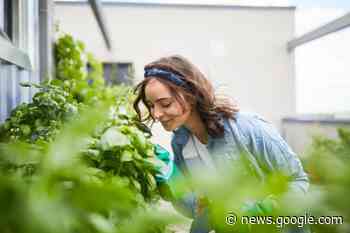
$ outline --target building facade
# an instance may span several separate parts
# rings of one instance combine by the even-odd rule
[[[30,101],[35,92],[35,88],[22,87],[20,83],[26,82],[35,83],[39,83],[42,79],[50,77],[53,65],[52,43],[53,33],[52,26],[53,28],[52,19],[53,1],[49,0],[0,0],[0,122],[4,121],[9,115],[11,110],[20,103]]]
[[[218,92],[226,94],[237,100],[243,111],[251,111],[256,112],[272,122],[280,129],[282,117],[294,115],[295,109],[294,53],[287,50],[287,43],[294,38],[294,19],[295,7],[268,7],[240,6],[229,4],[211,4],[171,3],[171,1],[147,1],[147,3],[139,1],[104,1],[103,10],[111,37],[112,51],[107,50],[87,2],[81,1],[55,1],[55,22],[59,24],[62,31],[67,32],[85,42],[87,49],[95,54],[101,61],[111,64],[128,63],[133,65],[135,72],[135,82],[143,78],[143,66],[147,63],[162,56],[174,54],[180,54],[188,58],[201,69],[214,84]],[[159,138],[166,138],[161,132]]]

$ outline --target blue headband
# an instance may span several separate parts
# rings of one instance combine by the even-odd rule
[[[157,68],[151,68],[149,69],[145,69],[144,77],[146,78],[149,77],[155,77],[162,78],[171,82],[179,86],[181,86],[189,90],[189,88],[188,84],[184,81],[182,76],[176,74],[170,71],[165,70]]]

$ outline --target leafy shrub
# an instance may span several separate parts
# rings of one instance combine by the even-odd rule
[[[75,116],[78,114],[79,104],[75,101],[70,93],[57,86],[48,84],[43,84],[41,85],[34,85],[40,90],[34,96],[31,103],[23,103],[18,106],[11,112],[10,116],[0,128],[0,141],[8,141],[19,140],[33,143],[39,141],[51,141],[61,127],[62,123]],[[29,84],[24,84],[24,86],[29,86]]]
[[[316,193],[313,197],[315,203],[312,207],[313,212],[319,216],[341,216],[345,222],[350,216],[350,212],[348,207],[350,204],[349,192],[350,182],[350,171],[349,167],[350,163],[350,129],[340,128],[338,130],[338,139],[330,139],[323,136],[315,136],[313,142],[309,150],[307,158],[305,161],[305,167],[310,174],[312,183],[316,184]],[[332,225],[328,224],[320,225],[313,225],[315,232],[349,232],[349,226],[344,222],[344,224],[336,224]]]
[[[38,90],[31,103],[24,103],[15,108],[8,119],[0,127],[0,202],[3,207],[0,213],[0,227],[2,232],[139,232],[163,232],[165,224],[170,222],[166,215],[157,213],[152,206],[159,198],[154,177],[155,173],[153,146],[149,140],[150,133],[146,127],[137,122],[131,104],[134,97],[130,88],[125,86],[105,87],[102,72],[102,66],[92,55],[85,52],[84,45],[69,35],[63,35],[55,44],[56,78],[39,84],[21,84],[25,86],[34,85]],[[87,72],[88,62],[91,69]]]

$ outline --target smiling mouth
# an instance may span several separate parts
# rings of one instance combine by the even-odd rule
[[[172,120],[167,120],[169,121],[163,121],[160,123],[164,124],[167,124]]]

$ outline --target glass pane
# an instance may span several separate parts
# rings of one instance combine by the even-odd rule
[[[296,30],[296,37],[300,36],[316,28],[326,24],[346,14],[349,11],[345,8],[320,8],[316,7],[312,8],[313,7],[309,8],[299,8],[296,12],[295,22]],[[316,5],[316,0],[315,3]]]
[[[104,63],[103,66],[104,72],[104,76],[105,82],[107,85],[111,85],[111,78],[112,68],[112,64],[110,63]]]
[[[3,29],[7,36],[11,39],[12,37],[12,0],[3,0],[3,7],[4,11],[3,12]]]
[[[4,0],[0,0],[0,30],[3,30],[4,24]]]
[[[346,114],[350,114],[350,81],[349,77],[350,69],[350,28],[344,29],[303,45],[296,49],[296,70],[297,92],[297,111],[300,113],[321,113]]]
[[[131,84],[130,82],[129,71],[131,64],[129,63],[119,63],[118,66],[118,80],[119,84],[123,83],[124,84]]]

